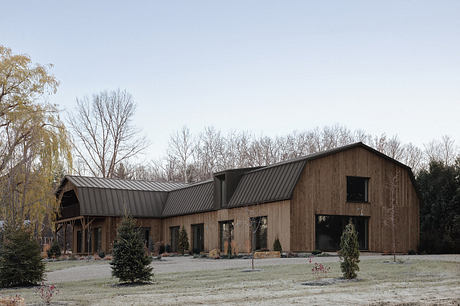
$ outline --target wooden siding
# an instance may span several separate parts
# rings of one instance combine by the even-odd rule
[[[290,226],[290,200],[270,203],[230,209],[222,209],[217,211],[166,218],[162,220],[162,241],[166,244],[170,244],[170,232],[169,228],[173,226],[184,226],[187,232],[190,241],[191,238],[191,225],[204,223],[204,246],[205,252],[219,247],[219,221],[234,220],[234,240],[238,252],[243,253],[249,253],[251,248],[250,241],[249,218],[260,216],[267,216],[268,221],[267,244],[268,249],[272,249],[274,240],[278,237],[284,250],[288,251],[290,248],[289,230]],[[192,245],[192,241],[188,242]]]
[[[290,243],[292,251],[306,251],[315,249],[315,216],[319,214],[332,215],[369,216],[369,251],[382,252],[391,252],[391,227],[384,219],[388,219],[390,202],[390,192],[393,178],[398,172],[398,178],[396,188],[396,214],[397,252],[406,252],[411,249],[416,250],[418,246],[419,236],[419,201],[408,170],[362,148],[354,148],[308,162],[295,189],[291,202],[290,216],[291,220],[291,231]],[[369,177],[369,203],[350,203],[346,202],[347,176],[354,176]]]
[[[86,220],[96,219],[90,225],[90,231],[96,228],[100,227],[102,229],[101,238],[101,246],[102,250],[106,253],[111,253],[113,247],[113,243],[116,237],[117,233],[117,227],[120,225],[122,218],[118,217],[87,217]],[[153,243],[157,242],[161,240],[161,219],[143,218],[135,218],[137,226],[141,227],[150,228],[150,236]],[[72,249],[76,254],[77,248],[77,231],[83,229],[80,222],[74,225],[73,234],[73,242]],[[82,253],[87,253],[86,246],[82,246]],[[97,253],[93,246],[93,253]],[[94,236],[91,242],[94,243]]]

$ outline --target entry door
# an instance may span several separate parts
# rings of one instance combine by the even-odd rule
[[[192,249],[193,253],[199,253],[203,251],[204,251],[204,224],[194,224],[196,225],[192,225],[192,239],[193,247]]]

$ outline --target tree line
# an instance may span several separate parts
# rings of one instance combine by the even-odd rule
[[[0,220],[13,224],[23,224],[25,220],[32,223],[37,234],[55,217],[56,207],[55,190],[65,173],[115,178],[163,181],[174,181],[191,183],[212,178],[213,173],[226,169],[264,166],[360,141],[393,158],[411,167],[416,175],[422,198],[421,221],[422,233],[435,229],[444,218],[450,218],[441,235],[446,243],[456,243],[454,234],[459,233],[460,213],[460,185],[459,178],[460,152],[453,139],[447,135],[431,141],[420,147],[410,143],[403,143],[397,136],[373,135],[363,130],[351,130],[341,124],[301,131],[294,131],[286,135],[273,137],[237,130],[225,132],[211,126],[194,135],[186,125],[170,135],[168,147],[162,158],[148,162],[139,162],[137,157],[149,147],[147,139],[133,123],[136,109],[134,98],[125,90],[102,91],[90,97],[77,98],[75,108],[66,114],[64,121],[58,107],[47,102],[47,97],[55,93],[60,82],[50,73],[51,65],[33,64],[30,56],[13,54],[12,50],[0,45]],[[445,183],[439,190],[432,187],[440,181]],[[426,249],[439,250],[437,245],[427,245]],[[438,192],[446,186],[450,186],[446,192]]]

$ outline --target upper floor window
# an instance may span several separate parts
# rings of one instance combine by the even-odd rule
[[[368,202],[368,188],[369,178],[361,177],[359,177],[347,176],[347,202]]]

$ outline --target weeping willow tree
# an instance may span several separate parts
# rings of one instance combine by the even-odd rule
[[[0,46],[0,220],[6,221],[9,225],[18,227],[23,225],[26,219],[34,226],[36,234],[40,234],[44,224],[43,219],[52,220],[56,209],[56,200],[54,194],[55,187],[61,173],[71,166],[70,145],[65,127],[59,117],[58,109],[45,101],[46,96],[56,93],[58,82],[48,71],[51,66],[44,66],[32,63],[31,59],[26,55],[17,55],[12,53],[11,49]]]

